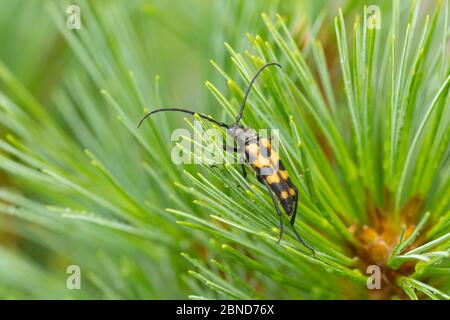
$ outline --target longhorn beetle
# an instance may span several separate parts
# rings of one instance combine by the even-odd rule
[[[266,68],[270,66],[282,67],[278,63],[272,62],[265,65],[258,70],[252,79],[246,91],[238,114],[233,124],[227,124],[216,120],[206,115],[184,109],[176,108],[164,108],[155,110],[146,114],[139,122],[138,129],[145,119],[156,113],[164,111],[171,111],[187,113],[191,115],[196,115],[219,126],[227,129],[227,133],[234,139],[239,147],[223,146],[224,151],[240,152],[245,151],[245,162],[251,166],[255,173],[258,181],[266,187],[276,209],[279,219],[280,234],[277,242],[279,243],[283,234],[282,214],[279,207],[277,200],[279,201],[285,212],[290,218],[290,223],[298,241],[315,254],[315,250],[305,242],[296,230],[294,225],[297,211],[298,201],[298,190],[292,182],[277,153],[272,146],[270,139],[264,138],[259,136],[253,128],[245,128],[238,123],[242,118],[245,105],[252,86],[260,73]],[[245,179],[246,176],[245,165],[242,162],[242,172]]]

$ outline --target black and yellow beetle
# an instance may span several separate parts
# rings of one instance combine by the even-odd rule
[[[259,69],[251,81],[247,89],[239,112],[234,123],[230,125],[216,120],[206,115],[184,109],[176,108],[164,108],[155,110],[145,115],[139,122],[138,127],[142,124],[145,119],[156,113],[164,111],[171,111],[187,113],[193,115],[197,114],[200,117],[227,129],[227,133],[233,138],[238,147],[223,146],[225,151],[242,152],[245,154],[245,162],[251,166],[255,173],[258,181],[266,187],[273,202],[280,220],[280,233],[278,242],[281,240],[283,232],[282,215],[277,201],[279,201],[285,212],[290,218],[290,223],[297,238],[305,247],[311,250],[314,255],[314,249],[307,244],[298,233],[294,226],[299,198],[297,189],[290,179],[288,174],[281,161],[278,154],[272,145],[270,139],[264,138],[259,136],[253,128],[246,128],[238,124],[242,117],[245,105],[247,99],[251,88],[258,75],[266,68],[270,66],[275,66],[282,67],[277,63],[268,63]],[[245,165],[242,164],[244,179],[246,176]]]

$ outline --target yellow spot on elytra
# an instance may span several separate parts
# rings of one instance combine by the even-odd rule
[[[257,160],[261,165],[262,166],[270,166],[271,164],[271,162],[269,158],[259,155]]]
[[[251,143],[253,144],[250,144],[245,147],[248,152],[248,153],[252,153],[253,154],[256,156],[259,152],[259,148],[257,144]]]
[[[261,168],[262,166],[256,161],[255,161],[251,163],[252,166],[256,168]]]
[[[287,180],[288,178],[288,174],[286,170],[280,170],[279,173],[282,178],[282,179]]]
[[[275,172],[274,174],[267,176],[266,175],[266,180],[268,184],[280,183],[280,179],[277,173]]]
[[[266,138],[261,138],[260,140],[260,144],[265,147],[269,149],[271,148],[271,144],[269,140]]]
[[[265,166],[271,166],[271,162],[269,158],[263,157],[262,155],[258,155],[258,158],[251,163],[254,166],[258,168],[261,168]]]
[[[294,189],[292,187],[291,189],[290,187],[289,192],[291,196],[295,196],[296,193]]]
[[[281,197],[282,199],[286,199],[289,198],[289,195],[287,191],[282,191],[281,193]]]
[[[272,163],[276,166],[278,166],[279,162],[279,157],[278,153],[272,150],[271,153],[271,159]]]

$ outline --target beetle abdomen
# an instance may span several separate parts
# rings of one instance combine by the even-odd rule
[[[296,200],[296,193],[288,174],[279,158],[278,153],[273,148],[268,138],[258,138],[258,143],[252,142],[246,144],[245,151],[246,159],[253,169],[259,179],[264,179],[271,189],[276,195],[287,215],[292,215],[294,204]]]

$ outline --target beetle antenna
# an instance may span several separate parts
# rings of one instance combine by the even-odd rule
[[[273,63],[268,63],[266,64],[258,70],[252,79],[245,93],[244,98],[235,122],[234,125],[237,125],[238,123],[241,119],[243,115],[243,111],[249,94],[253,84],[261,72],[266,68],[270,66],[277,66],[282,69],[281,65],[275,62],[271,62]]]
[[[195,115],[196,114],[200,117],[204,119],[214,123],[222,127],[229,128],[230,126],[229,125],[222,122],[217,121],[210,117],[206,115],[188,110],[179,108],[161,108],[148,113],[142,118],[138,124],[138,129],[144,121],[145,120],[152,115],[159,112],[166,111],[171,111],[187,113],[191,115]]]

